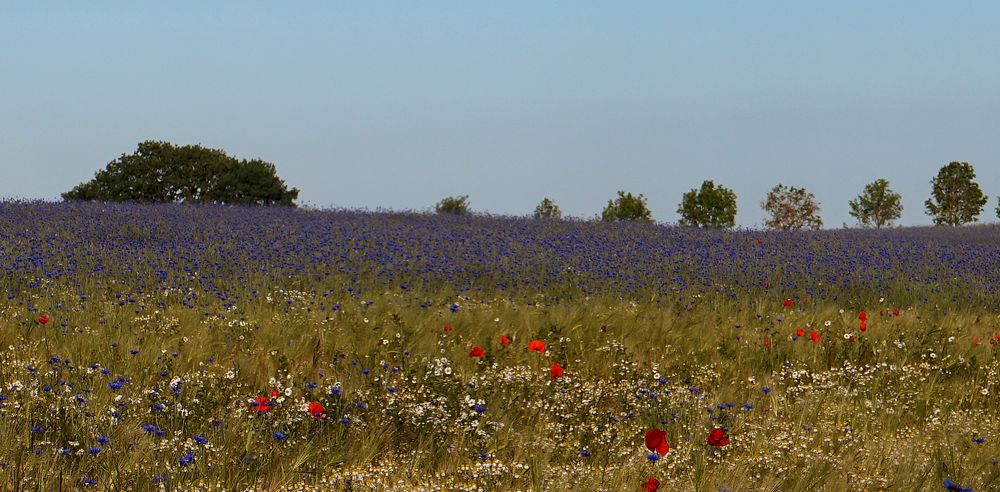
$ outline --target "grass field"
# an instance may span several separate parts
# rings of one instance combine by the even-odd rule
[[[1000,490],[1000,294],[1000,230],[996,226],[804,233],[694,231],[667,227],[489,217],[457,218],[404,214],[165,206],[8,203],[0,208],[0,418],[0,484],[10,490],[654,490],[694,490],[984,490]]]

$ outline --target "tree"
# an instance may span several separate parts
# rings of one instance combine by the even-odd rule
[[[988,199],[982,192],[979,186],[975,181],[975,173],[973,167],[965,162],[951,162],[940,169],[936,177],[931,180],[932,188],[932,195],[925,203],[926,213],[932,216],[935,224],[956,226],[976,221]]]
[[[553,200],[546,197],[536,207],[534,213],[534,218],[548,218],[559,219],[562,217],[562,213],[560,209]]]
[[[703,227],[719,227],[726,228],[735,226],[735,217],[737,209],[736,200],[736,194],[731,190],[722,186],[716,187],[713,181],[707,180],[702,183],[700,190],[692,189],[683,195],[677,211],[681,216],[680,225]]]
[[[804,188],[790,187],[779,184],[772,189],[761,204],[762,209],[770,213],[772,217],[764,222],[766,226],[778,229],[800,229],[804,228],[815,229],[821,228],[823,223],[819,215],[820,208],[813,194],[807,192]]]
[[[161,203],[169,202],[192,203],[212,203],[295,206],[294,201],[298,197],[299,189],[289,189],[277,175],[273,164],[257,159],[239,160],[226,154],[221,150],[206,148],[199,145],[176,146],[168,142],[146,141],[139,144],[136,152],[130,155],[123,154],[96,173],[94,179],[78,185],[61,196],[65,200]]]
[[[893,222],[899,219],[903,208],[901,202],[901,195],[889,189],[889,182],[885,179],[879,179],[866,185],[862,193],[853,200],[848,202],[851,209],[850,214],[857,219],[858,223],[865,226],[873,226],[878,229],[886,225],[891,226]]]
[[[603,221],[631,221],[652,222],[651,213],[647,206],[645,197],[640,193],[637,197],[631,193],[626,193],[622,191],[618,191],[618,198],[614,200],[609,200],[607,205],[602,212],[601,217]]]
[[[444,198],[436,204],[435,209],[437,213],[441,214],[464,215],[470,213],[468,198],[468,195],[462,195],[460,196],[451,196]]]
[[[997,217],[1000,218],[1000,196],[998,196],[998,205],[996,211]]]

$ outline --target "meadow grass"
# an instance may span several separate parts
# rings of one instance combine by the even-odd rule
[[[654,283],[613,260],[611,270],[585,269],[629,249],[559,260],[577,262],[562,281],[545,284],[532,255],[553,256],[536,238],[515,237],[531,251],[497,257],[493,263],[514,273],[490,272],[489,283],[509,285],[522,267],[536,282],[516,288],[457,288],[414,264],[441,253],[407,245],[405,261],[383,268],[390,253],[375,248],[408,236],[377,233],[344,269],[327,276],[337,245],[320,261],[315,247],[277,254],[266,249],[284,237],[305,238],[326,226],[272,223],[263,248],[251,248],[235,233],[236,246],[218,239],[234,219],[215,209],[201,208],[203,228],[182,228],[167,235],[154,219],[145,227],[131,219],[89,226],[111,240],[66,231],[75,223],[26,206],[0,217],[0,292],[0,442],[0,488],[15,490],[638,490],[653,476],[662,490],[944,490],[946,480],[974,490],[999,490],[1000,316],[989,280],[994,275],[962,254],[997,257],[989,239],[950,245],[888,238],[904,247],[901,258],[940,259],[955,268],[928,267],[927,285],[901,275],[872,289],[877,276],[867,271],[845,281],[812,269],[827,257],[770,274],[766,283],[731,274],[739,296],[720,277],[668,289],[593,292],[598,278]],[[755,241],[725,233],[697,244],[667,271],[688,272],[708,245],[729,259],[719,240],[746,245],[741,262],[772,262]],[[670,230],[609,227],[637,252]],[[392,222],[419,229],[426,218],[363,216],[354,237]],[[453,269],[466,283],[482,285],[487,262],[478,258]],[[478,246],[443,226],[453,263]],[[664,429],[670,451],[652,456],[643,438],[651,428]],[[800,280],[813,274],[840,286],[818,286],[810,296]],[[713,429],[724,429],[729,444],[714,447],[706,440]],[[844,247],[848,272],[860,253]],[[584,224],[587,234],[605,234],[605,226]],[[909,264],[886,276],[924,271]],[[497,226],[456,222],[469,231]],[[801,237],[773,235],[767,241],[801,241]],[[545,343],[544,352],[527,349],[534,339]],[[162,216],[189,213],[167,208]],[[554,378],[554,363],[565,371]]]
[[[701,298],[667,305],[599,299],[548,306],[469,300],[454,314],[444,302],[436,309],[418,308],[393,292],[331,313],[308,310],[313,300],[306,293],[288,293],[294,302],[271,296],[246,306],[240,319],[211,318],[189,309],[166,309],[129,317],[113,302],[93,303],[73,314],[76,330],[41,324],[11,308],[3,309],[1,376],[6,385],[0,451],[5,487],[43,490],[81,487],[86,477],[107,489],[269,489],[390,490],[637,490],[649,475],[658,478],[666,490],[938,490],[945,478],[985,491],[997,487],[998,345],[989,344],[998,320],[978,313],[903,306],[897,317],[890,302],[870,306],[867,332],[858,331],[857,309],[822,303],[787,307],[765,295],[745,309]],[[665,430],[671,451],[653,463],[643,444],[644,431],[657,427]],[[727,428],[731,443],[719,449],[704,440],[715,426]],[[823,334],[819,343],[793,336],[797,327]],[[274,408],[257,413],[250,400],[267,395]],[[304,409],[313,400],[325,405],[323,418],[311,417]],[[534,338],[546,342],[545,354],[526,350]],[[566,368],[563,378],[550,377],[553,362]],[[468,356],[473,345],[486,349],[482,359]],[[107,385],[118,376],[127,379],[117,391]],[[142,430],[148,424],[166,432],[161,436]],[[178,460],[189,452],[194,460],[183,467]]]

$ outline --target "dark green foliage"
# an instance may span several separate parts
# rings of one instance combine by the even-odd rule
[[[601,217],[603,221],[631,221],[652,222],[651,211],[648,209],[644,195],[640,194],[636,196],[631,193],[626,193],[622,191],[618,191],[618,198],[614,200],[609,200],[607,205],[602,212]]]
[[[790,187],[780,184],[772,189],[761,204],[762,209],[770,213],[772,218],[765,220],[765,225],[772,228],[785,230],[806,228],[811,229],[821,229],[823,222],[819,215],[820,208],[813,194],[807,192],[804,188]]]
[[[681,216],[679,224],[689,226],[724,228],[733,227],[735,223],[735,217],[737,209],[736,200],[736,194],[731,190],[722,186],[716,187],[713,181],[707,180],[702,183],[700,190],[692,189],[683,195],[682,200],[677,211]]]
[[[214,203],[256,205],[280,205],[293,206],[299,192],[296,188],[289,189],[277,175],[273,164],[257,159],[239,160],[226,154],[221,150],[205,148],[199,145],[176,146],[168,142],[146,141],[139,144],[135,153],[121,156],[96,173],[94,179],[76,186],[61,196],[65,200],[155,203],[177,202],[182,203]]]
[[[1000,197],[998,197],[998,205],[996,211],[997,217],[1000,218]]]
[[[858,223],[865,226],[873,226],[878,229],[886,225],[891,226],[894,221],[899,219],[903,208],[901,202],[901,195],[891,190],[888,181],[884,179],[879,179],[866,185],[861,195],[850,201],[849,205],[851,209],[850,214],[857,219]]]
[[[956,226],[976,221],[988,199],[975,181],[975,173],[973,167],[965,162],[952,162],[940,169],[936,177],[931,181],[932,187],[932,197],[925,201],[926,213],[932,216],[935,224]]]
[[[535,209],[534,214],[534,218],[548,218],[559,219],[562,217],[562,213],[560,209],[553,200],[545,197]]]
[[[463,195],[459,196],[450,196],[443,199],[435,205],[435,211],[440,214],[467,215],[470,211],[468,199],[468,195]]]

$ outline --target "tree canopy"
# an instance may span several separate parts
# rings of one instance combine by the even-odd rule
[[[468,195],[462,195],[460,196],[453,196],[445,197],[435,205],[435,211],[440,214],[465,215],[470,213],[470,208],[468,199]]]
[[[184,203],[215,203],[257,205],[280,205],[293,206],[299,192],[296,188],[289,189],[277,175],[274,164],[258,159],[237,159],[220,150],[194,145],[176,146],[168,142],[146,141],[139,144],[137,150],[131,154],[123,154],[96,173],[94,179],[78,185],[61,196],[66,200],[161,203],[177,202]]]
[[[561,210],[555,202],[546,196],[536,207],[534,211],[534,218],[544,218],[559,219],[563,216]]]
[[[651,213],[647,205],[644,195],[640,194],[636,196],[629,192],[618,191],[618,197],[614,200],[609,200],[601,215],[602,220],[607,221],[629,221],[652,222]]]
[[[935,224],[956,226],[976,221],[988,199],[975,181],[975,172],[972,166],[965,162],[951,162],[947,165],[942,167],[932,181],[932,196],[925,201],[926,214],[932,216]]]
[[[761,204],[762,209],[770,213],[772,218],[765,220],[765,225],[777,229],[821,229],[823,222],[819,215],[820,207],[813,194],[807,192],[804,188],[790,187],[780,184],[772,189]]]
[[[717,187],[712,180],[705,180],[699,189],[692,189],[683,195],[677,211],[681,215],[680,225],[703,227],[717,227],[726,228],[735,226],[735,217],[737,209],[736,194],[731,190],[721,185]]]
[[[889,188],[889,182],[885,179],[879,179],[866,185],[862,193],[853,200],[849,201],[850,214],[857,219],[858,223],[865,226],[873,226],[877,228],[893,224],[902,214],[901,194],[895,192]]]

